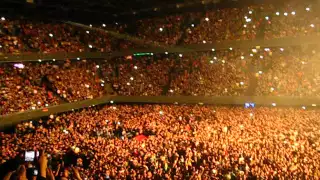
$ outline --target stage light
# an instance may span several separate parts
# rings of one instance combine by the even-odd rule
[[[102,24],[103,27],[106,27],[106,24]]]
[[[269,17],[267,16],[264,18],[267,20],[269,20]]]
[[[192,27],[194,27],[194,24],[191,24]]]
[[[276,12],[276,15],[279,16],[281,14],[278,12]]]
[[[244,82],[240,82],[240,85],[244,85]]]
[[[56,59],[53,59],[54,62]]]
[[[241,56],[242,61],[245,57],[243,56]]]
[[[313,24],[311,24],[310,27],[314,28],[316,26]]]
[[[40,59],[37,60],[40,62],[42,62],[42,60]]]
[[[1,17],[1,20],[4,21],[6,20],[5,17]]]
[[[163,30],[163,28],[159,28],[159,31],[162,32]]]
[[[293,12],[290,13],[293,15],[297,14],[293,11]]]
[[[318,106],[316,104],[312,104],[313,108],[314,107]]]
[[[207,17],[204,19],[207,21],[209,21],[209,18]]]
[[[130,77],[130,80],[133,81],[135,79],[132,77]]]
[[[301,106],[303,107],[301,108],[305,110],[307,108],[305,106]]]
[[[270,92],[273,92],[274,90],[274,88],[272,86],[270,89]]]
[[[99,68],[101,66],[97,65],[96,64],[96,68]]]
[[[252,11],[250,9],[249,14],[252,14]]]
[[[87,31],[85,32],[88,34],[91,32]]]
[[[77,56],[77,60],[80,60],[79,56],[78,58]]]
[[[264,56],[260,55],[260,59],[263,59],[263,57]]]
[[[288,16],[288,13],[286,12],[283,14],[286,16]]]
[[[48,35],[51,37],[53,37],[53,34],[51,33]]]
[[[134,69],[138,69],[138,67],[136,66],[134,66]]]
[[[207,43],[205,42],[207,41],[203,40],[203,44]]]
[[[232,51],[233,49],[234,48],[230,47],[229,50]]]
[[[212,50],[214,53],[215,49],[214,48],[210,50]]]
[[[285,48],[280,48],[280,52],[281,50],[283,53],[284,49]]]
[[[308,7],[307,6],[306,11],[310,11],[310,8]]]
[[[91,27],[92,27],[92,24],[88,25]]]
[[[251,22],[251,18],[247,18],[246,21],[247,22]]]
[[[159,114],[162,115],[163,115],[163,111],[159,111]]]
[[[168,91],[171,93],[175,92],[171,89]]]
[[[113,104],[115,102],[111,100],[110,103]]]
[[[89,46],[88,44],[89,48],[93,48],[93,46],[89,44]]]
[[[257,73],[261,74],[264,72],[260,71]]]
[[[211,60],[210,63],[213,64],[215,62]]]
[[[131,85],[128,81],[127,85],[130,86]]]
[[[276,104],[277,103],[272,103],[272,107],[273,105],[275,108]]]
[[[184,55],[180,54],[179,53],[179,57],[182,57]]]
[[[168,55],[168,52],[165,52],[166,55]]]
[[[245,29],[247,26],[245,23],[244,25]]]

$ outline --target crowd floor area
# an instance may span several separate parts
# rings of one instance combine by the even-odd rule
[[[320,146],[319,142],[320,128],[319,120],[320,114],[319,109],[285,108],[276,107],[272,108],[262,107],[251,108],[198,105],[115,105],[98,106],[56,115],[19,124],[9,131],[5,131],[0,133],[2,139],[0,160],[2,165],[7,167],[12,158],[17,159],[21,153],[32,150],[45,151],[48,155],[48,168],[57,177],[66,176],[76,179],[77,175],[84,179],[263,179],[320,179]]]

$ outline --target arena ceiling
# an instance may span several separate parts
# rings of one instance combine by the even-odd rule
[[[57,0],[1,0],[0,5],[0,14],[7,14],[28,16],[32,16],[38,18],[47,18],[69,20],[81,22],[90,22],[94,23],[122,21],[130,21],[135,18],[140,18],[165,15],[182,11],[200,11],[209,8],[217,8],[229,6],[238,6],[255,3],[262,3],[274,1],[282,2],[278,0]],[[283,0],[283,2],[288,0]]]

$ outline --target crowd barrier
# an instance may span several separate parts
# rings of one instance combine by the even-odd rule
[[[300,108],[304,105],[307,109],[318,105],[320,105],[320,97],[253,97],[208,97],[186,96],[151,96],[105,96],[100,98],[90,100],[86,100],[72,103],[68,103],[41,109],[11,114],[3,116],[0,116],[0,129],[11,126],[23,121],[37,119],[53,114],[66,112],[87,107],[105,104],[113,102],[113,104],[120,104],[124,103],[129,104],[176,104],[181,105],[185,104],[216,105],[223,105],[227,106],[231,105],[236,106],[242,106],[246,103],[253,103],[257,106],[265,106],[269,107],[276,106],[285,106],[296,107]]]
[[[93,52],[86,52],[64,53],[54,53],[50,54],[42,53],[23,53],[18,55],[6,54],[0,54],[0,62],[13,62],[32,61],[36,61],[40,60],[44,61],[53,59],[60,60],[81,58],[94,59],[110,59],[110,58],[123,56],[146,52],[157,54],[158,53],[163,53],[167,52],[172,53],[188,53],[204,51],[210,51],[213,49],[218,50],[223,49],[227,49],[231,47],[234,49],[248,49],[256,47],[269,47],[267,48],[276,47],[280,47],[300,45],[320,44],[320,36],[315,35],[313,36],[308,36],[289,38],[283,38],[268,40],[260,40],[232,41],[227,41],[219,43],[207,44],[198,44],[188,45],[169,47],[156,47],[144,49],[131,49],[109,53]]]

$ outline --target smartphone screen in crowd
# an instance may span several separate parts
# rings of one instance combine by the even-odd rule
[[[25,160],[26,162],[30,162],[34,161],[36,157],[39,157],[39,152],[37,151],[38,152],[32,151],[25,151]]]

